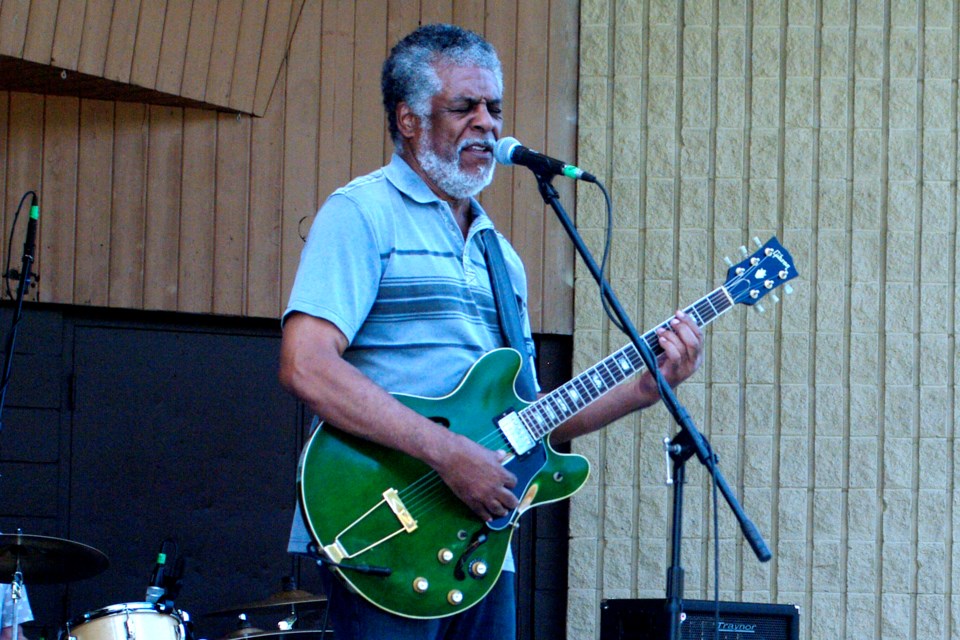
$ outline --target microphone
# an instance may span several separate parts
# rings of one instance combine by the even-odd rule
[[[167,541],[165,540],[162,544],[157,555],[156,563],[146,590],[145,601],[155,605],[165,593],[164,582],[164,573],[166,562],[166,555],[165,550]]]
[[[26,237],[24,245],[24,255],[30,257],[31,261],[33,260],[35,251],[35,245],[39,216],[38,196],[33,192],[31,202],[30,215],[28,220]]]
[[[597,182],[595,176],[573,165],[568,164],[521,145],[518,140],[512,137],[500,138],[495,144],[494,155],[497,162],[506,165],[520,165],[528,167],[536,174],[543,177],[562,175],[572,179],[577,179],[593,183]]]

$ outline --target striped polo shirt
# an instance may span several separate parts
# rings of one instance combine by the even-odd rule
[[[343,357],[388,391],[435,397],[452,392],[475,360],[488,351],[503,345],[479,232],[494,225],[477,201],[472,200],[473,220],[465,240],[447,203],[437,197],[403,159],[394,154],[390,164],[335,191],[319,211],[308,235],[285,315],[300,312],[328,320],[339,328],[350,343]],[[526,278],[520,258],[507,241],[498,235],[518,302],[530,356],[533,352],[526,303]]]

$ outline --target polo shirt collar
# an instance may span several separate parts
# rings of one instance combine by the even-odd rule
[[[391,183],[402,193],[416,202],[423,204],[438,202],[443,202],[427,185],[420,176],[409,165],[406,161],[397,154],[393,153],[390,163],[384,167],[384,174]],[[475,216],[473,225],[477,230],[493,225],[486,213],[476,198],[471,198],[471,206]]]

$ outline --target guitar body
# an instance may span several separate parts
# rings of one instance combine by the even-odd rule
[[[521,503],[517,510],[486,525],[458,499],[426,464],[397,451],[382,447],[324,424],[313,433],[301,456],[298,481],[301,506],[312,536],[329,558],[345,568],[334,570],[356,591],[375,606],[399,615],[415,618],[437,618],[457,613],[479,602],[494,585],[500,573],[518,519],[526,509],[569,497],[587,481],[590,463],[582,456],[555,453],[545,436],[528,452],[511,458],[504,465],[519,478],[515,491]],[[416,412],[492,449],[506,448],[496,421],[503,413],[528,406],[514,392],[514,381],[522,365],[520,355],[512,349],[497,349],[486,354],[472,366],[457,389],[445,397],[433,398],[395,394],[398,400]],[[390,569],[389,576],[346,568],[358,565]]]

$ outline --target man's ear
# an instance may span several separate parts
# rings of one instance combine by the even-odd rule
[[[413,138],[421,128],[420,117],[416,115],[406,102],[400,102],[396,108],[397,123],[398,131],[403,138],[408,140]]]

